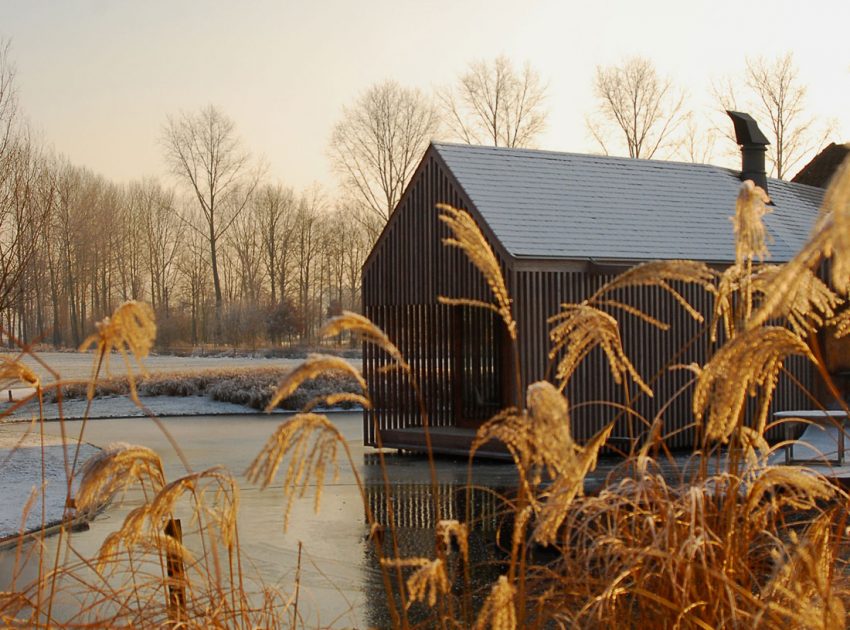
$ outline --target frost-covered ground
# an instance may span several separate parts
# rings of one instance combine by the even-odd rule
[[[0,418],[0,538],[20,532],[22,512],[34,487],[41,487],[41,445],[37,429],[22,438],[29,426],[26,422],[39,416],[39,408],[35,400]],[[142,397],[143,409],[123,395],[94,399],[88,418],[142,417],[149,411],[157,416],[202,416],[257,414],[256,410],[246,406],[216,401],[204,396],[172,397],[168,396]],[[247,357],[193,357],[151,356],[144,362],[148,372],[199,371],[220,368],[235,368],[284,367],[297,365],[301,359],[271,359]],[[45,448],[46,522],[54,522],[62,518],[66,487],[63,451],[60,439],[48,437]],[[93,357],[92,353],[50,352],[38,354],[40,358],[64,380],[83,380],[89,378]],[[45,420],[83,418],[87,404],[85,400],[64,401],[61,412],[56,403],[45,404],[43,414]],[[37,528],[43,523],[40,497],[33,505],[26,522],[26,530]],[[47,369],[29,356],[23,359],[47,384],[55,379]],[[0,388],[0,414],[16,403],[8,401],[8,391]],[[116,375],[125,373],[120,357],[113,355],[110,373]],[[19,388],[12,391],[16,402],[33,391]],[[94,447],[85,444],[81,453],[82,460],[94,451]],[[358,368],[360,360],[351,360]]]
[[[162,355],[153,355],[144,360],[144,365],[149,372],[192,371],[220,368],[233,368],[283,367],[298,365],[302,359],[246,357],[182,357]],[[94,356],[91,352],[84,353],[76,352],[46,352],[37,354],[39,358],[65,380],[79,380],[88,379],[91,373]],[[49,371],[32,357],[26,356],[23,360],[26,365],[30,367],[46,382],[54,380]],[[111,355],[109,372],[113,375],[122,375],[126,373],[122,359],[117,355]],[[349,362],[360,368],[360,359],[353,359]],[[3,352],[9,357],[14,353]]]
[[[36,426],[27,433],[28,425],[16,424],[0,424],[0,539],[21,532],[23,511],[31,498],[35,497],[23,525],[26,531],[40,528],[43,522],[49,525],[62,519],[67,487],[64,451],[60,437],[45,435],[44,455],[42,459],[41,437]],[[45,498],[45,518],[42,522],[42,501],[40,489],[42,482],[42,460],[44,464]],[[83,444],[80,453],[81,461],[90,456],[96,449],[91,445]],[[69,449],[69,457],[73,458],[73,445]]]
[[[126,396],[113,396],[93,400],[88,418],[108,418],[141,417],[147,415],[146,409],[157,416],[231,415],[244,414],[257,414],[258,410],[242,405],[215,401],[205,396],[172,397],[168,396],[145,396],[139,397],[143,407],[137,405]],[[68,419],[80,419],[84,417],[87,402],[83,400],[70,400],[63,402],[61,417]],[[20,421],[28,420],[38,416],[38,405],[35,400],[6,415],[7,420]],[[44,407],[44,419],[55,420],[60,417],[59,406],[55,403],[46,403]],[[0,413],[11,405],[5,401],[0,404]]]

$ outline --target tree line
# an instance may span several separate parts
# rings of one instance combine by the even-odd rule
[[[505,57],[473,63],[450,84],[428,93],[389,80],[369,87],[343,111],[329,138],[328,155],[338,176],[340,192],[333,194],[317,185],[301,192],[268,179],[262,166],[242,144],[232,119],[212,106],[166,118],[160,137],[163,159],[173,177],[165,181],[148,177],[122,186],[43,148],[21,117],[15,91],[15,72],[8,43],[0,45],[0,314],[7,339],[74,347],[123,300],[149,301],[158,316],[160,346],[173,348],[203,344],[250,346],[312,342],[323,319],[344,309],[360,309],[360,268],[409,181],[429,142],[434,139],[512,147],[533,147],[546,124],[547,85],[530,65],[518,67]],[[646,60],[632,57],[618,66],[597,68],[593,87],[598,106],[587,118],[588,131],[603,152],[624,152],[632,158],[671,157],[705,161],[711,156],[715,131],[686,108],[687,97]],[[819,139],[804,109],[805,87],[800,83],[790,54],[772,62],[749,59],[743,82],[711,86],[720,107],[734,108],[738,99],[749,99],[753,112],[773,135],[771,161],[775,174],[782,178]]]

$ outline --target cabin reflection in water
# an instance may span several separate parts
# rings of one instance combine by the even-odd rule
[[[437,487],[440,520],[454,519],[469,524],[469,549],[472,578],[471,588],[473,605],[477,608],[482,603],[490,584],[500,575],[506,555],[499,549],[499,529],[505,526],[508,511],[502,498],[505,490],[478,486],[468,490],[464,482],[444,482]],[[385,556],[393,557],[393,530],[400,558],[422,557],[431,559],[435,557],[435,540],[436,522],[434,492],[430,483],[410,481],[391,483],[389,498],[382,482],[374,478],[366,484],[367,501],[377,523],[385,529],[383,547]],[[364,565],[368,572],[364,581],[366,592],[366,614],[370,626],[387,627],[391,624],[385,591],[373,545],[370,541],[364,547],[366,557]],[[456,549],[449,556],[450,578],[454,578],[453,590],[457,595],[463,592],[463,573],[460,556]],[[426,621],[432,610],[415,603],[409,610],[411,621],[417,624]],[[364,510],[364,520],[368,536],[368,520]],[[398,593],[394,591],[393,596],[399,606]],[[405,580],[411,571],[405,570]],[[509,538],[502,545],[509,546]],[[392,589],[397,590],[395,580]]]

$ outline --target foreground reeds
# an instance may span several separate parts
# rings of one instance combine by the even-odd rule
[[[281,422],[246,473],[250,481],[266,489],[283,472],[283,526],[288,523],[293,502],[315,486],[314,503],[318,511],[326,477],[336,475],[341,460],[350,466],[364,503],[368,540],[382,577],[391,623],[396,627],[489,628],[561,627],[602,628],[844,628],[850,599],[847,493],[824,478],[802,467],[771,465],[774,448],[766,440],[769,405],[787,356],[800,354],[827,375],[811,336],[825,327],[838,336],[850,332],[850,162],[833,183],[808,245],[788,264],[770,267],[762,217],[768,210],[766,194],[749,182],[742,186],[735,213],[736,264],[720,272],[687,260],[649,263],[626,272],[579,304],[566,304],[549,320],[556,383],[534,382],[515,403],[480,426],[472,452],[494,438],[506,445],[518,473],[515,488],[502,498],[509,526],[498,542],[505,549],[502,563],[483,572],[469,553],[471,523],[441,518],[436,498],[432,555],[402,556],[390,510],[388,524],[377,523],[347,442],[330,419],[311,410],[323,402],[346,400],[370,407],[368,386],[348,363],[317,355],[280,379],[266,401],[271,409],[306,380],[328,373],[344,374],[357,388],[335,396],[324,393],[303,401],[303,411]],[[167,480],[157,454],[139,447],[115,445],[84,466],[75,509],[89,513],[126,492],[138,492],[143,500],[104,541],[98,557],[62,562],[46,557],[35,582],[0,595],[0,620],[20,626],[270,627],[299,625],[296,594],[279,593],[248,577],[240,548],[237,518],[239,491],[235,477],[218,467]],[[590,352],[601,349],[616,383],[632,382],[650,396],[651,388],[624,350],[616,314],[637,318],[664,330],[668,325],[613,297],[615,290],[635,286],[657,286],[711,332],[715,346],[706,365],[690,365],[692,408],[700,441],[686,465],[654,456],[665,451],[661,424],[651,421],[599,493],[585,494],[585,483],[609,437],[613,422],[585,444],[574,440],[564,387]],[[443,303],[493,309],[516,341],[516,322],[498,263],[471,215],[443,205],[441,218],[452,231],[446,244],[463,250],[491,287],[492,303],[445,297]],[[137,304],[103,324],[95,340],[101,353],[116,345],[126,360],[145,353],[152,324]],[[328,336],[347,330],[387,353],[387,369],[404,372],[419,401],[427,438],[427,409],[408,363],[385,333],[361,316],[346,312],[325,326]],[[699,313],[676,287],[692,282],[715,296],[713,313]],[[63,618],[53,616],[53,600],[77,600],[79,613]],[[8,359],[2,374],[39,385],[19,363]],[[392,501],[392,481],[382,466],[386,501]],[[823,262],[829,262],[829,277],[817,276]],[[431,460],[432,492],[439,491]],[[193,516],[177,524],[177,511]],[[135,383],[130,375],[129,392],[135,398]]]

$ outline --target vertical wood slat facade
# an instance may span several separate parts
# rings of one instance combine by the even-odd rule
[[[446,203],[471,212],[498,258],[514,303],[514,314],[518,324],[522,387],[551,375],[547,318],[557,313],[562,303],[579,303],[617,274],[596,268],[587,261],[514,259],[506,253],[437,155],[429,151],[364,267],[362,290],[364,314],[387,333],[410,363],[414,378],[420,383],[431,427],[476,426],[511,401],[510,349],[505,347],[503,327],[490,311],[439,304],[439,295],[492,301],[486,283],[461,250],[441,244],[450,231],[438,218],[437,203]],[[650,399],[629,382],[625,387],[614,382],[602,351],[595,349],[573,376],[565,392],[571,404],[571,429],[578,440],[587,440],[615,417],[620,417],[613,435],[626,438],[644,433],[663,405],[663,433],[671,436],[666,443],[673,448],[691,447],[695,439],[691,402],[690,371],[671,367],[705,363],[712,348],[707,335],[713,298],[696,285],[679,285],[675,287],[706,319],[698,323],[668,295],[653,286],[621,290],[615,297],[670,325],[664,332],[630,315],[616,313],[626,354],[655,393]],[[418,405],[405,375],[398,370],[385,370],[389,357],[370,345],[364,346],[364,369],[375,408],[364,413],[364,443],[378,446],[378,431],[422,425]],[[808,408],[809,397],[783,377],[774,396],[775,409]],[[791,359],[785,367],[810,390],[813,374],[803,360]],[[614,405],[627,403],[626,390],[635,415],[624,415]]]

